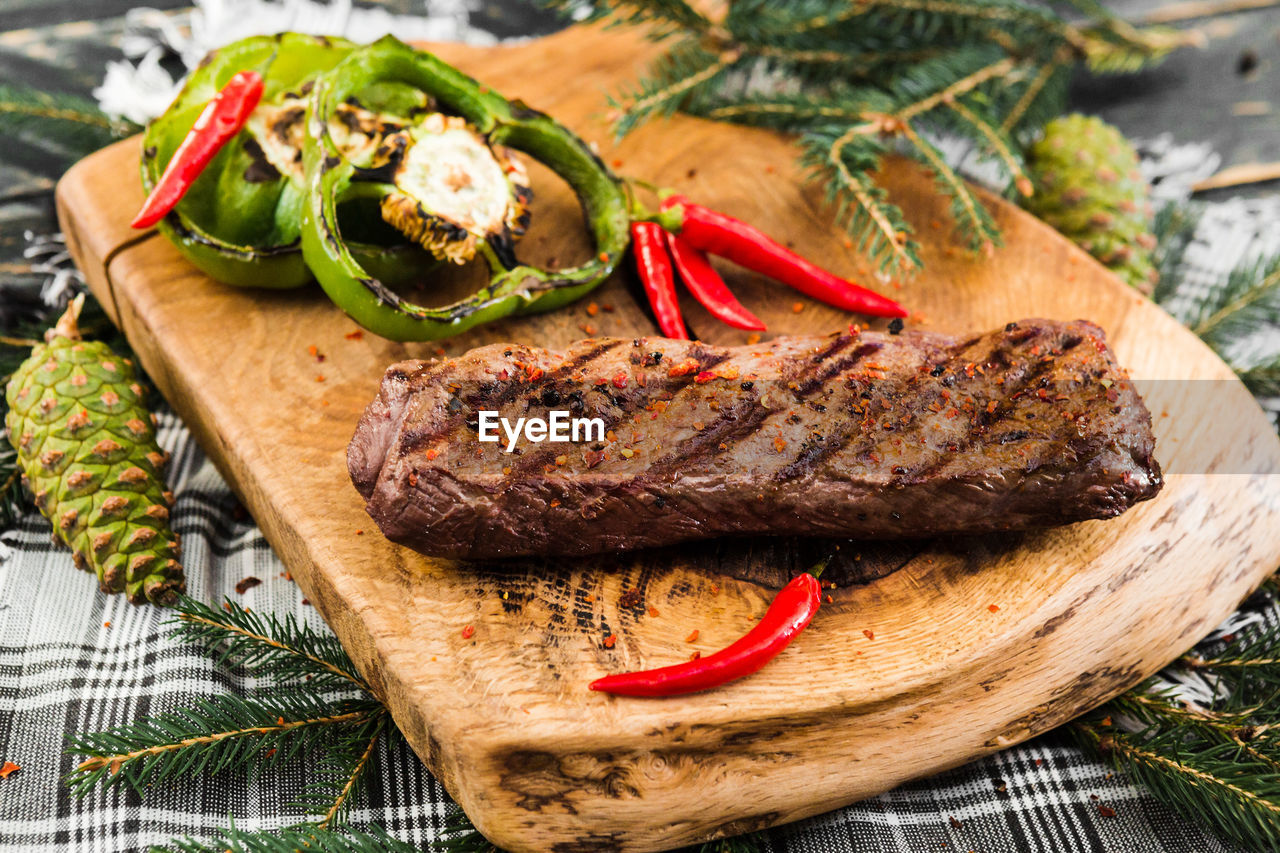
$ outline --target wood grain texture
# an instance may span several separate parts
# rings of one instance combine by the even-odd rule
[[[141,200],[135,138],[101,151],[69,172],[58,190],[59,209],[71,248],[98,296],[116,315],[149,373],[242,498],[304,591],[320,609],[424,761],[490,839],[511,851],[655,850],[813,815],[1011,745],[1059,724],[1146,677],[1209,632],[1280,560],[1280,440],[1246,391],[1195,337],[1045,226],[1001,201],[989,200],[1008,245],[983,262],[947,247],[945,206],[916,167],[892,161],[883,179],[925,239],[926,273],[890,291],[923,315],[912,322],[944,331],[987,330],[1019,317],[1090,318],[1105,327],[1122,362],[1140,379],[1217,380],[1214,408],[1186,380],[1146,385],[1168,483],[1162,495],[1117,519],[1033,534],[844,547],[833,597],[804,635],[759,675],[711,693],[668,700],[618,699],[588,692],[587,683],[604,672],[674,662],[724,645],[757,621],[777,587],[821,546],[787,541],[720,542],[575,562],[467,565],[426,558],[388,543],[375,531],[346,475],[345,446],[387,363],[434,354],[437,347],[344,337],[355,327],[316,290],[248,293],[206,280],[159,237],[131,244],[127,222]],[[631,77],[651,49],[625,33],[578,29],[518,47],[479,50],[449,45],[439,53],[510,96],[523,98],[601,143],[605,159],[629,175],[668,185],[760,225],[846,275],[865,269],[793,168],[794,149],[779,135],[679,118],[647,126],[615,148],[607,143],[603,94]],[[585,333],[629,335],[654,331],[623,276],[573,307],[547,316],[495,324],[443,345],[448,354],[502,339],[562,347]],[[776,333],[830,331],[850,317],[804,300],[741,271],[729,271],[731,285]],[[539,173],[533,230],[520,251],[531,259],[567,261],[587,250],[569,194]],[[746,340],[684,300],[693,329],[719,344]],[[307,353],[312,344],[328,357],[321,365]],[[590,301],[614,308],[589,315]]]

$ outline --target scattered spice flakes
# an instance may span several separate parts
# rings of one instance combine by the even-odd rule
[[[235,591],[239,594],[244,594],[249,590],[262,584],[262,580],[255,576],[247,576],[235,584]]]
[[[752,333],[747,336],[746,341],[748,345],[754,345],[760,342],[762,336],[758,333]]]
[[[692,652],[689,658],[690,661],[695,661],[701,658],[702,655],[700,651],[694,650],[696,651]]]
[[[616,634],[611,634],[603,639],[603,646],[607,649],[612,649],[616,645],[617,639]]]
[[[1116,813],[1114,809],[1105,805],[1099,804],[1098,803],[1097,808],[1100,815],[1105,818],[1111,818],[1116,816]]]
[[[949,823],[953,829],[959,830],[963,828],[963,823],[957,819],[953,816],[949,816],[948,819]]]
[[[320,383],[326,381],[324,375],[317,374],[315,377],[315,382]]]
[[[364,333],[362,329],[357,329],[345,334],[344,337],[348,340],[360,340],[364,338]]]
[[[475,629],[473,625],[467,624],[462,630],[461,635],[463,639],[469,639],[475,634]]]
[[[108,620],[103,622],[103,627],[106,628],[110,628],[112,623]]]
[[[792,312],[797,314],[802,312],[805,307],[805,303],[798,301],[792,304]]]
[[[988,610],[993,613],[998,612],[1000,608],[997,604],[992,604],[988,606]]]
[[[8,778],[12,774],[21,770],[21,766],[13,762],[6,760],[0,767],[0,779]]]
[[[650,606],[648,609],[648,615],[652,618],[657,618],[660,614],[659,610],[654,606]]]
[[[669,377],[676,377],[688,375],[699,371],[700,365],[696,359],[688,358],[670,368],[668,372]]]
[[[318,350],[317,346],[315,344],[308,346],[308,352],[311,357],[315,358],[317,362],[325,362],[326,356]]]
[[[776,452],[781,453],[784,451],[787,446],[787,442],[780,437],[774,437],[773,446]]]
[[[304,598],[301,600],[301,604],[305,606],[310,606],[311,604],[310,600],[308,598]]]
[[[626,609],[633,609],[642,606],[642,595],[639,589],[633,587],[623,591],[618,601],[618,607]]]
[[[587,305],[586,312],[589,316],[595,317],[598,314],[600,309],[597,303],[592,302]]]
[[[699,639],[700,635],[700,630],[695,628],[686,638],[686,642],[691,643],[695,642]]]
[[[874,641],[875,637],[874,632],[870,629],[863,629],[862,634],[870,641]]]

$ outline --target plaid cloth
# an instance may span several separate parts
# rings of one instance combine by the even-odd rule
[[[62,752],[65,734],[100,730],[189,704],[194,697],[267,689],[245,673],[214,666],[206,653],[168,638],[164,611],[97,594],[92,576],[74,570],[67,550],[51,545],[49,523],[34,512],[0,535],[0,758],[23,768],[0,782],[0,850],[133,851],[182,835],[204,836],[233,818],[239,828],[282,827],[300,819],[288,805],[309,780],[306,761],[297,761],[250,783],[234,775],[171,782],[141,798],[128,789],[96,790],[80,800],[71,798],[62,780],[75,760]],[[769,850],[790,853],[843,853],[847,851],[1155,851],[1209,853],[1234,849],[1187,821],[1109,768],[1087,758],[1062,735],[1052,735],[826,815],[770,831]],[[174,454],[169,478],[177,498],[171,519],[183,539],[189,591],[199,600],[216,601],[227,595],[259,612],[290,613],[326,631],[262,536],[175,415],[161,411],[159,441]],[[397,739],[383,744],[367,802],[352,811],[353,823],[377,823],[400,838],[423,846],[442,835],[444,817],[456,807],[411,751]],[[1188,253],[1186,263],[1195,265],[1188,286],[1206,286],[1240,257],[1275,247],[1278,200],[1228,204],[1211,209],[1195,239],[1206,248]],[[238,595],[234,585],[250,576],[262,584]]]

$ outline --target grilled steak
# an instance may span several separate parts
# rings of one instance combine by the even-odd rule
[[[790,534],[864,538],[893,538],[1034,528],[1116,516],[1162,487],[1148,412],[1095,324],[1027,319],[991,333],[959,337],[916,331],[894,334],[846,332],[823,337],[784,337],[754,346],[726,347],[658,338],[583,340],[562,353],[513,344],[481,347],[449,361],[407,361],[388,368],[378,398],[367,408],[348,450],[349,471],[373,518],[389,538],[430,555],[463,558],[589,554],[733,534]],[[494,411],[511,423],[559,410],[575,418],[601,418],[606,435],[575,443],[518,441],[509,454],[507,434],[488,442]]]

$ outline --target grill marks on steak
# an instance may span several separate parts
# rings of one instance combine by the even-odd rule
[[[721,535],[771,533],[876,538],[1019,529],[1114,516],[1161,488],[1148,413],[1095,325],[1028,320],[989,334],[959,338],[922,332],[783,338],[761,345],[730,348],[656,338],[585,340],[560,353],[518,345],[486,346],[446,362],[405,362],[388,369],[380,395],[367,409],[349,449],[350,475],[387,537],[432,555],[469,558],[593,553]],[[505,443],[479,443],[477,412],[494,409],[513,423],[520,417],[545,417],[553,408],[605,420],[609,439],[591,444],[518,444],[516,453],[504,454]]]

